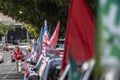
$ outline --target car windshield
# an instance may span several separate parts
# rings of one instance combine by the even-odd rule
[[[28,43],[20,43],[19,45],[21,46],[28,45]]]
[[[10,46],[15,46],[12,44],[7,44]]]

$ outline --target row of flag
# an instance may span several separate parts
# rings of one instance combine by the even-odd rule
[[[36,67],[39,67],[41,62],[43,65],[45,62],[46,52],[46,48],[47,46],[52,47],[53,47],[57,44],[59,33],[60,25],[60,21],[58,21],[57,25],[54,31],[52,36],[50,37],[49,38],[49,34],[47,20],[45,20],[44,23],[44,27],[41,28],[39,36],[35,41],[34,39],[34,42],[32,46],[32,48],[31,55],[32,53],[31,57],[31,61],[37,62]]]
[[[68,63],[70,66],[69,80],[79,80],[80,78],[81,73],[77,72],[77,64],[88,61],[92,59],[95,59],[95,66],[93,76],[94,74],[93,80],[102,80],[104,79],[99,79],[103,74],[106,69],[112,69],[115,67],[119,72],[120,68],[119,69],[120,63],[119,64],[120,59],[120,45],[119,47],[120,37],[120,0],[99,0],[98,10],[97,18],[96,21],[90,9],[87,4],[86,0],[71,0],[70,3],[69,13],[68,17],[66,33],[65,40],[65,46],[63,59],[62,63],[62,67],[61,71],[64,71]],[[39,46],[38,48],[39,52],[39,56],[42,55],[39,58],[36,66],[38,66],[40,62],[41,58],[43,64],[45,60],[45,47],[49,45],[50,46],[52,47],[57,43],[60,26],[60,22],[58,20],[58,23],[54,32],[51,38],[49,36],[47,22],[45,19],[44,27],[41,28],[40,37],[39,35],[38,41]],[[106,76],[105,80],[118,80],[114,78],[113,79]],[[83,79],[86,80],[90,80],[87,78]],[[41,43],[43,44],[39,44],[39,43]]]
[[[52,47],[54,47],[57,43],[58,37],[59,35],[60,21],[58,21],[57,25],[54,31],[52,36],[50,38],[49,36],[48,27],[47,20],[44,21],[44,26],[41,28],[39,36],[36,40],[35,38],[32,44],[32,47],[31,52],[27,53],[30,54],[29,57],[26,55],[26,61],[25,61],[23,66],[25,70],[24,78],[27,79],[27,78],[31,72],[31,64],[27,63],[27,61],[29,61],[35,64],[37,65],[35,65],[36,69],[40,70],[39,69],[41,65],[41,68],[43,65],[43,68],[45,64],[46,66],[46,48],[47,46]]]
[[[87,4],[85,0],[71,0],[70,7],[69,15],[67,23],[67,27],[65,39],[65,44],[64,55],[62,65],[62,69],[60,70],[64,71],[66,66],[70,63],[71,68],[70,69],[69,80],[79,80],[80,76],[80,72],[77,71],[77,63],[82,62],[88,61],[89,60],[93,58],[94,58],[95,50],[94,48],[95,44],[95,22],[94,17]],[[38,68],[40,65],[41,64],[45,64],[45,58],[46,56],[45,47],[50,46],[50,47],[54,47],[54,46],[57,42],[59,34],[60,25],[60,21],[58,21],[56,28],[51,38],[49,36],[47,21],[45,19],[44,25],[45,26],[41,28],[41,31],[39,35],[40,35],[37,41],[39,45],[37,46],[39,46],[38,50],[41,50],[39,54],[40,57],[39,58],[36,65]],[[69,51],[70,49],[70,53]],[[41,43],[43,44],[40,44]]]

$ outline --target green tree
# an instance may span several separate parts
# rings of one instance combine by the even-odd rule
[[[52,30],[51,28],[52,33],[53,31],[56,26],[58,20],[60,20],[61,24],[60,34],[58,34],[62,37],[64,37],[65,33],[67,17],[68,15],[68,11],[70,0],[0,0],[0,11],[4,13],[4,14],[9,16],[18,21],[33,25],[39,29],[41,29],[41,28],[43,24],[45,19],[48,20],[49,24],[47,25],[52,24]],[[92,9],[94,12],[95,10],[95,5],[96,0],[87,0],[89,5]],[[39,30],[37,33],[39,34]]]
[[[0,23],[0,34],[4,36],[5,36],[5,37],[7,41],[7,34],[9,30],[15,30],[15,24],[12,24],[6,25],[2,23]]]
[[[22,27],[26,29],[27,29],[28,33],[34,38],[38,37],[37,30],[38,30],[37,27],[34,27],[30,24],[23,24]]]

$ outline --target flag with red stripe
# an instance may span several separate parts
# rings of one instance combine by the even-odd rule
[[[42,51],[41,56],[42,54],[42,63],[44,64],[45,59],[46,55],[45,49],[47,45],[48,46],[49,39],[48,30],[47,21],[45,19],[44,26],[43,38],[42,43]]]

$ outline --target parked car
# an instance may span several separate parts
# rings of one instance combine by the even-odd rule
[[[3,52],[0,52],[0,63],[3,63],[4,61],[4,56]]]
[[[3,43],[1,41],[0,43],[0,49],[4,48],[3,47]]]
[[[22,57],[22,61],[26,60],[25,59],[27,50],[23,48],[21,49],[23,54]],[[15,58],[14,54],[15,48],[11,53],[10,51],[11,55],[11,61],[14,62],[15,62]]]
[[[9,48],[9,50],[14,50],[15,49],[15,45],[11,44],[8,44]]]
[[[27,50],[29,46],[29,43],[19,43],[19,47],[22,49],[26,49]]]
[[[59,57],[55,58],[51,58],[48,62],[45,68],[42,76],[40,80],[57,80],[59,77],[59,73],[61,68],[62,58],[57,58]]]

